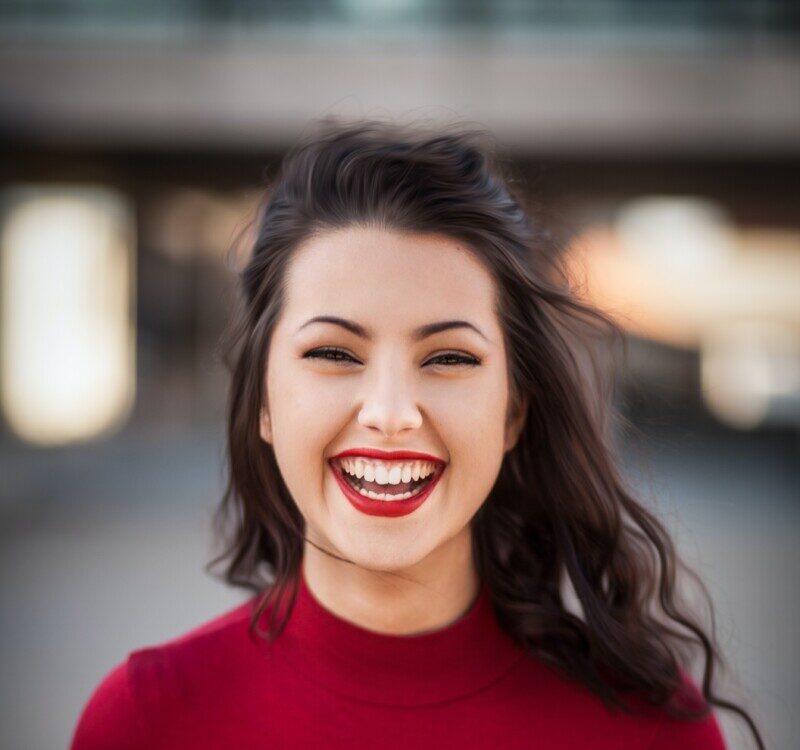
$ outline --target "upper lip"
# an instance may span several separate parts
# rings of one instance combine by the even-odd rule
[[[374,448],[351,448],[332,456],[332,460],[345,457],[356,456],[386,460],[420,460],[433,462],[441,464],[447,463],[442,459],[429,454],[415,451],[404,450],[394,451],[386,451]]]

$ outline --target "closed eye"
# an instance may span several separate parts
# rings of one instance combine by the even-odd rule
[[[447,367],[468,366],[476,366],[480,364],[480,360],[472,356],[453,352],[449,352],[434,357],[429,360],[423,366],[430,364],[441,364]],[[303,358],[312,358],[321,359],[334,362],[350,362],[357,363],[359,361],[343,350],[333,347],[321,347],[310,351],[303,354]]]

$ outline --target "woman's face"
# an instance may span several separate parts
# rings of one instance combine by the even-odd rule
[[[442,235],[402,233],[376,228],[350,227],[318,235],[297,249],[287,272],[286,303],[272,335],[266,377],[269,412],[261,412],[261,437],[273,446],[280,472],[306,522],[307,535],[318,545],[367,569],[396,571],[436,560],[436,553],[455,542],[470,546],[469,522],[487,496],[498,475],[504,452],[514,446],[520,423],[504,429],[508,395],[505,345],[493,307],[494,283],[488,271],[459,242]],[[375,515],[358,509],[347,497],[334,473],[330,459],[345,450],[369,448],[390,451],[409,450],[436,456],[447,465],[425,501],[405,515]],[[454,327],[419,339],[412,334],[420,327],[444,321],[466,321],[476,328]],[[307,322],[317,316],[336,316],[362,328],[368,339],[331,322]]]

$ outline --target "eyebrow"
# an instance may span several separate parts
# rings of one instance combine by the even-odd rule
[[[412,330],[412,340],[419,341],[438,333],[453,329],[467,328],[474,331],[488,342],[491,343],[478,327],[467,321],[461,320],[448,320],[427,324]],[[310,319],[300,326],[295,333],[313,323],[327,323],[339,326],[360,337],[371,341],[373,337],[365,328],[356,322],[332,315],[320,315]]]

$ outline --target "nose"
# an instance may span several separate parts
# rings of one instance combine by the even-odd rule
[[[384,366],[373,371],[373,377],[365,380],[365,392],[362,405],[357,419],[362,426],[378,430],[388,437],[392,437],[403,430],[420,428],[422,421],[422,415],[416,403],[414,385],[401,366],[387,361]]]

